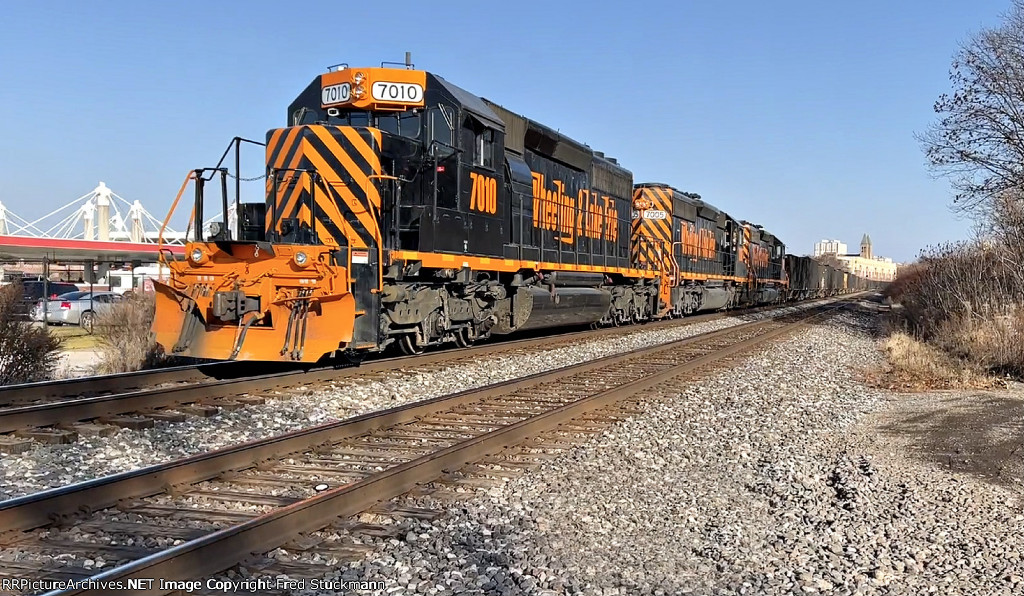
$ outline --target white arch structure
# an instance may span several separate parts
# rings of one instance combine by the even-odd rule
[[[31,237],[107,241],[122,241],[140,243],[157,243],[162,222],[151,214],[138,200],[130,202],[115,193],[101,181],[92,191],[37,219],[28,221],[7,210],[0,202],[0,235],[27,236]],[[167,227],[163,235],[165,244],[184,244],[186,234]]]

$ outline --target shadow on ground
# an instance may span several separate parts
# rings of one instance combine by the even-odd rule
[[[887,423],[879,427],[881,431],[892,436],[907,439],[914,455],[950,471],[973,475],[997,484],[1024,489],[1024,391],[1018,388],[998,391],[955,391],[931,392],[907,399],[889,412]]]

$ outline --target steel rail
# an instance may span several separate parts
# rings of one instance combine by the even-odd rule
[[[263,392],[305,384],[324,382],[390,370],[399,367],[430,365],[519,349],[549,345],[552,340],[562,343],[587,338],[599,339],[606,335],[620,335],[652,329],[679,327],[729,317],[750,314],[750,310],[737,313],[731,311],[656,322],[647,325],[607,328],[486,343],[457,350],[439,350],[417,355],[375,359],[355,366],[341,368],[325,367],[302,370],[289,370],[261,375],[210,381],[206,369],[190,367],[160,371],[144,378],[158,382],[174,380],[185,381],[190,375],[199,377],[199,382],[121,393],[115,393],[0,409],[0,434],[27,429],[63,425],[100,418],[173,407],[203,401],[229,398],[255,392]],[[100,387],[117,385],[116,374],[97,378]],[[223,366],[217,370],[224,372],[240,369]],[[248,363],[219,363],[219,365],[240,365]]]
[[[111,506],[123,499],[149,496],[165,491],[166,487],[198,483],[228,471],[236,471],[259,461],[294,453],[328,442],[334,442],[383,427],[402,423],[479,399],[488,393],[509,392],[559,378],[568,374],[585,372],[601,368],[612,362],[705,341],[720,336],[770,324],[771,320],[752,322],[702,334],[624,354],[617,354],[580,364],[571,365],[495,384],[416,402],[283,434],[227,447],[177,460],[0,502],[0,533],[12,530],[26,530],[50,523],[54,516],[74,514],[84,508],[94,511]]]
[[[137,389],[162,383],[177,382],[195,382],[213,376],[222,369],[231,369],[224,364],[234,364],[237,368],[237,363],[212,363],[204,365],[189,365],[117,374],[97,375],[52,381],[46,381],[0,386],[0,404],[5,405],[22,404],[40,400],[102,394]]]
[[[648,391],[675,378],[795,331],[825,314],[826,310],[694,358],[674,367],[591,395],[395,466],[350,484],[337,487],[303,500],[273,510],[242,523],[225,528],[93,576],[89,580],[93,582],[123,581],[158,577],[180,579],[203,578],[231,567],[250,553],[265,552],[278,547],[297,535],[325,527],[340,517],[355,514],[382,500],[397,496],[452,469],[456,469],[586,413]],[[626,355],[619,355],[532,376],[533,384],[545,379],[553,380],[616,360],[635,358],[649,352],[662,351],[759,326],[765,326],[779,321],[759,321],[657,346]],[[497,391],[505,393],[513,386],[526,384],[527,378],[458,394],[457,399],[475,401]],[[412,418],[422,403],[383,412],[397,420]],[[103,594],[104,590],[92,587],[49,592],[46,596],[65,596],[75,594]],[[135,592],[141,594],[166,594],[166,590],[154,587]],[[450,399],[430,400],[435,405]],[[394,416],[403,411],[406,417]]]
[[[106,395],[145,389],[164,383],[191,383],[219,379],[223,380],[240,376],[234,373],[252,365],[246,362],[212,362],[203,364],[189,365],[105,375],[97,375],[52,381],[46,381],[0,386],[0,407],[28,404],[44,400],[63,401],[73,398]],[[572,332],[565,334],[548,334],[544,337],[576,337],[590,333],[598,335],[600,331],[610,332],[615,331],[626,332],[633,327]],[[688,318],[683,321],[698,322],[720,318],[730,315],[738,316],[747,312],[730,311],[730,313],[711,313]],[[281,368],[293,368],[276,374],[309,371],[310,367],[289,366],[282,364]],[[531,337],[504,341],[503,344],[535,341],[539,338]],[[426,355],[422,354],[415,356],[399,356],[386,358],[389,362]],[[678,324],[678,320],[654,322],[655,325]],[[482,343],[474,347],[500,345],[496,343]],[[426,354],[433,355],[441,351],[432,350]]]
[[[503,447],[550,426],[564,419],[562,415],[586,403],[601,405],[596,399],[630,391],[634,392],[772,338],[808,322],[805,318],[795,325],[776,320],[752,322],[648,348],[435,399],[259,441],[127,473],[39,493],[0,504],[1,531],[13,537],[18,531],[54,523],[61,524],[78,511],[90,512],[109,507],[125,499],[164,492],[174,485],[189,484],[250,468],[268,460],[301,451],[334,444],[376,429],[413,422],[440,410],[450,410],[467,404],[484,405],[491,398],[554,382],[600,370],[607,371],[610,364],[632,366],[631,362],[644,362],[649,354],[673,353],[685,359],[680,366],[658,369],[661,373],[637,372],[648,376],[569,404],[439,451],[428,457],[401,464],[384,472],[329,491],[313,499],[289,505],[239,525],[221,530],[181,545],[188,553],[176,549],[141,558],[90,579],[105,582],[109,577],[128,578],[133,573],[172,573],[150,577],[177,577],[188,569],[187,577],[201,576],[238,562],[240,551],[214,558],[206,549],[222,550],[235,539],[253,546],[272,543],[314,525],[333,507],[332,519],[339,515],[337,507],[358,508],[394,493],[399,494],[429,475],[472,460],[495,445]],[[691,344],[707,346],[716,351],[694,356]],[[723,349],[714,344],[725,336],[733,341]],[[102,593],[88,590],[71,591],[64,593]],[[196,558],[204,560],[200,566],[195,563]],[[760,335],[749,336],[751,330]]]

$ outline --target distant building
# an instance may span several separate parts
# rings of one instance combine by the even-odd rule
[[[837,240],[830,240],[824,239],[819,242],[815,243],[814,248],[813,256],[817,257],[828,254],[838,255],[847,253],[847,245]]]
[[[837,253],[836,257],[846,271],[863,278],[879,281],[891,281],[897,276],[899,265],[890,258],[874,256],[870,237],[865,233],[861,241],[860,254],[851,254]]]

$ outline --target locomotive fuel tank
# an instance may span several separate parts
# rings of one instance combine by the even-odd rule
[[[515,331],[566,326],[587,325],[598,322],[608,314],[612,298],[610,291],[598,288],[546,286],[521,287],[516,294],[512,303],[512,317]],[[500,324],[491,330],[497,335],[512,331],[507,326]]]
[[[754,298],[754,302],[758,304],[768,304],[777,301],[779,297],[779,292],[778,288],[769,286],[760,288],[757,291]]]
[[[704,287],[701,305],[699,311],[710,311],[719,310],[727,306],[734,294],[724,287]]]

